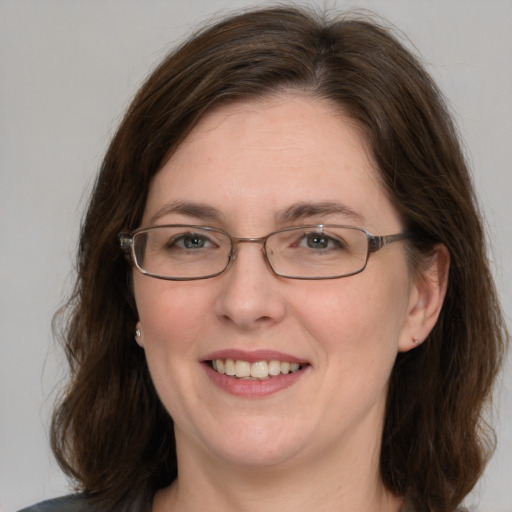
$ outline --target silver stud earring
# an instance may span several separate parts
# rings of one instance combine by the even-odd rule
[[[141,333],[140,329],[137,328],[135,331],[135,334],[136,338],[140,338],[141,337]]]

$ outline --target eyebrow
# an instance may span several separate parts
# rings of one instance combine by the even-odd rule
[[[276,224],[285,224],[295,222],[310,217],[332,215],[340,214],[355,222],[364,224],[364,217],[359,213],[348,206],[338,202],[298,202],[280,211],[275,214],[275,220]],[[225,216],[220,210],[210,205],[189,201],[171,201],[158,210],[150,219],[150,224],[154,223],[163,216],[174,213],[209,221],[221,221]]]
[[[340,214],[358,223],[364,224],[364,217],[359,213],[348,206],[338,202],[321,202],[317,203],[309,202],[299,202],[277,213],[275,217],[277,224],[284,224],[300,220],[309,217],[331,215]]]
[[[213,221],[218,221],[222,219],[223,215],[221,211],[214,207],[206,204],[187,201],[171,201],[158,210],[150,219],[151,224],[155,223],[160,218],[166,215],[175,213],[195,218]]]

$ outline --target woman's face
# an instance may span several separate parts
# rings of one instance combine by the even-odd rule
[[[403,244],[397,242],[372,255],[364,272],[341,279],[305,281],[276,277],[265,263],[259,244],[240,244],[237,258],[225,273],[210,279],[180,282],[159,280],[134,272],[134,290],[139,317],[140,339],[158,395],[174,420],[179,457],[197,457],[248,467],[266,467],[333,454],[356,458],[364,450],[378,453],[388,381],[397,352],[412,347],[409,317],[417,296]],[[361,136],[353,122],[337,113],[327,102],[284,94],[277,98],[225,105],[205,116],[152,181],[141,226],[169,224],[207,225],[224,230],[237,237],[261,237],[278,229],[296,225],[326,223],[352,225],[378,235],[402,232],[400,218],[380,185]],[[254,380],[222,375],[211,368],[211,360],[237,360],[240,371],[249,363],[265,361],[286,372],[286,363],[301,363],[301,369],[295,373]]]

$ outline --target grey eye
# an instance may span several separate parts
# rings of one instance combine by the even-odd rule
[[[169,241],[168,246],[169,248],[176,247],[183,249],[199,249],[216,246],[207,237],[197,234],[191,233],[178,236]]]
[[[324,249],[328,247],[330,240],[329,238],[319,234],[309,234],[306,238],[306,243],[309,248],[320,249]]]
[[[309,249],[323,250],[336,249],[343,249],[345,245],[342,240],[329,236],[324,233],[307,233],[298,241],[297,246]]]

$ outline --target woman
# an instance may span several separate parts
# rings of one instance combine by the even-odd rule
[[[330,20],[293,8],[273,8],[239,14],[199,33],[163,61],[138,92],[107,152],[81,232],[76,290],[69,303],[64,342],[71,369],[71,383],[54,416],[51,445],[64,471],[75,479],[81,494],[37,506],[33,510],[147,510],[158,511],[291,509],[325,511],[455,511],[482,473],[494,441],[482,418],[507,338],[485,252],[485,240],[472,186],[456,134],[440,94],[417,60],[388,32],[372,22],[352,17]]]

